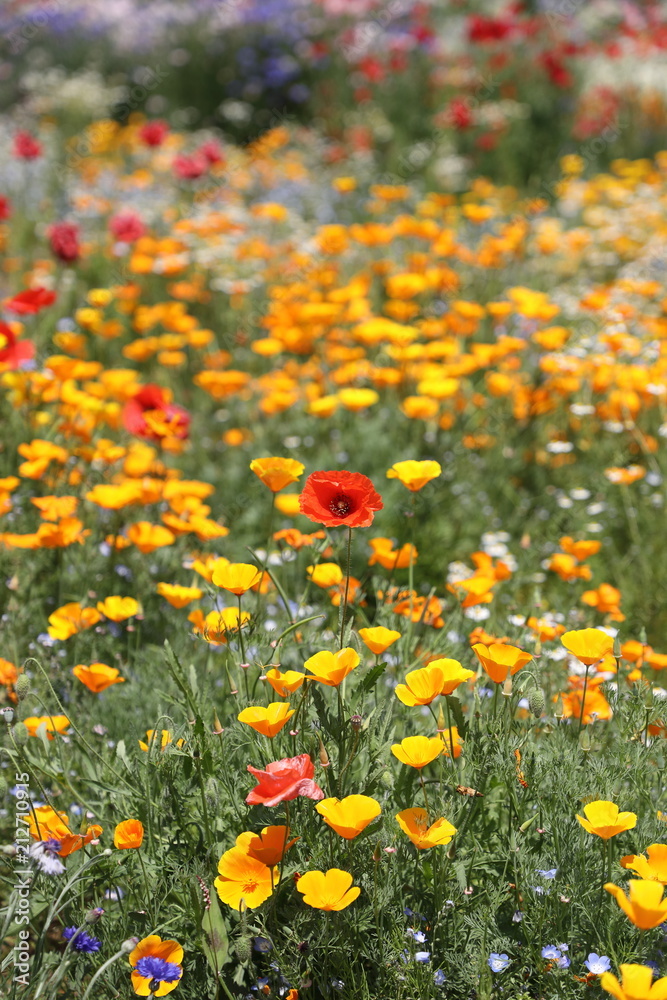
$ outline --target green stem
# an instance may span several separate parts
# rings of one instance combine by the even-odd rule
[[[345,588],[344,593],[341,621],[341,625],[339,649],[343,649],[347,614],[350,574],[351,568],[351,555],[352,533],[352,528],[348,526],[346,572]]]

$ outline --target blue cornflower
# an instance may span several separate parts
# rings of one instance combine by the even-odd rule
[[[492,972],[496,973],[501,972],[507,969],[510,963],[508,955],[504,953],[491,953],[488,959],[488,964]]]
[[[608,972],[611,966],[610,958],[606,956],[601,956],[595,953],[590,953],[584,964],[590,973],[597,975],[601,975],[605,972]]]
[[[140,958],[134,968],[141,976],[160,983],[165,982],[171,983],[177,981],[181,976],[181,967],[175,963],[170,962],[155,956],[145,956]]]
[[[85,953],[94,953],[99,951],[101,947],[101,941],[82,930],[77,932],[77,927],[68,927],[63,930],[63,939],[69,942],[73,938],[75,938],[72,945],[72,949],[78,951]]]
[[[541,956],[545,959],[553,961],[556,961],[562,957],[562,954],[558,947],[553,945],[543,947],[541,952]]]

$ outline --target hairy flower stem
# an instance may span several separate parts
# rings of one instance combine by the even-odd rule
[[[588,675],[590,667],[587,664],[585,672],[584,684],[582,696],[581,707],[579,719],[579,723],[577,735],[579,736],[583,725],[583,721],[585,712],[585,701],[587,689]]]
[[[352,528],[348,526],[346,565],[346,571],[345,586],[342,609],[340,628],[340,632],[339,649],[343,649],[344,645],[344,638],[346,625],[351,565]]]

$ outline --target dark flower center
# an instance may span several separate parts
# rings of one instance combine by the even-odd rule
[[[353,502],[351,498],[344,494],[338,494],[329,501],[329,509],[333,515],[342,518],[347,517],[353,508]]]

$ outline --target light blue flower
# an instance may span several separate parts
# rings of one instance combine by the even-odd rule
[[[541,956],[545,959],[553,961],[556,961],[562,957],[562,954],[558,947],[553,945],[543,947],[541,952]]]
[[[504,953],[491,953],[488,959],[488,964],[492,972],[496,973],[501,972],[507,969],[510,963],[508,955]]]
[[[551,880],[555,878],[559,869],[553,868],[548,870],[536,870],[536,873],[542,877],[542,878]]]
[[[415,961],[419,963],[426,963],[430,961],[430,951],[420,951],[415,953]]]
[[[445,984],[446,978],[443,970],[437,970],[434,975],[434,982],[436,986],[442,986]]]
[[[587,959],[584,963],[589,972],[596,975],[600,975],[609,971],[611,964],[610,958],[606,956],[601,956],[595,953],[590,953]]]
[[[408,928],[406,933],[413,938],[416,943],[422,944],[426,942],[426,934],[422,931],[417,931],[412,928]]]

